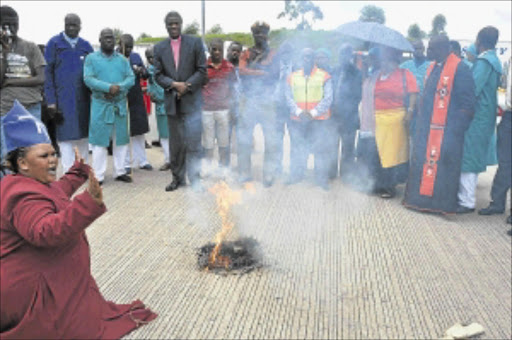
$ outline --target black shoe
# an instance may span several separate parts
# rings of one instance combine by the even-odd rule
[[[127,183],[132,183],[133,181],[131,177],[126,174],[119,176],[114,179],[117,181],[121,181]]]
[[[165,191],[168,192],[177,190],[179,187],[183,185],[180,181],[174,180],[173,180],[170,184],[165,187]]]
[[[272,177],[265,177],[263,181],[264,188],[265,187],[267,188],[270,187],[274,184],[274,178]]]
[[[396,191],[393,187],[392,189],[383,189],[380,193],[380,197],[386,199],[390,199],[395,197],[396,195]]]
[[[132,173],[132,171],[131,167],[125,167],[126,174],[128,174],[128,175]]]
[[[489,215],[500,214],[504,213],[504,209],[501,209],[491,204],[487,207],[482,209],[481,208],[478,212],[479,215]]]
[[[506,223],[511,224],[512,224],[512,215],[509,215],[506,221]]]
[[[159,171],[166,171],[171,169],[171,167],[170,163],[166,163],[162,165],[159,169]]]
[[[146,164],[142,166],[138,167],[141,169],[150,171],[153,170],[153,166],[152,168],[151,164],[147,163],[149,164]]]
[[[463,206],[459,205],[457,209],[456,208],[456,213],[459,214],[463,214],[472,213],[476,210],[474,208],[470,208]]]

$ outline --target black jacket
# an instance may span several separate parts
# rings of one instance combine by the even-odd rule
[[[356,68],[352,63],[343,69],[337,68],[334,74],[333,84],[334,88],[334,95],[332,109],[332,118],[336,120],[341,126],[343,130],[350,131],[357,130],[359,127],[359,114],[358,110],[362,95],[362,76],[361,71]]]
[[[181,39],[180,53],[178,69],[176,69],[170,39],[168,38],[155,45],[154,50],[154,56],[155,78],[156,82],[165,89],[165,104],[167,115],[178,115],[190,113],[196,113],[201,111],[201,90],[206,74],[206,58],[202,42],[200,38],[182,34]],[[168,90],[174,81],[191,83],[190,92],[186,93],[180,100],[176,100],[176,94],[174,90]]]

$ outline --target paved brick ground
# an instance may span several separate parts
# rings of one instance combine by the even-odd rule
[[[243,192],[243,203],[233,208],[236,229],[231,237],[250,236],[258,240],[263,254],[263,268],[241,276],[222,276],[197,270],[195,250],[211,241],[220,227],[213,196],[208,192],[197,194],[186,188],[169,194],[163,189],[170,181],[170,173],[136,170],[133,184],[114,182],[108,172],[104,186],[104,196],[109,211],[88,229],[92,255],[93,273],[105,297],[120,303],[140,298],[160,315],[155,321],[129,334],[128,339],[157,339],[180,338],[236,339],[247,338],[267,339],[438,338],[456,322],[482,324],[486,330],[483,339],[512,338],[511,237],[506,234],[510,227],[504,223],[505,215],[483,217],[476,214],[448,217],[413,212],[401,206],[402,187],[398,198],[386,200],[356,192],[337,181],[327,193],[307,182],[286,188],[281,182],[267,190],[258,183],[254,194]],[[478,208],[486,206],[494,168],[480,178],[478,189]],[[161,148],[152,148],[147,152],[153,165],[161,165]],[[255,153],[255,164],[261,164],[261,153]],[[213,185],[214,180],[204,181],[206,187]]]

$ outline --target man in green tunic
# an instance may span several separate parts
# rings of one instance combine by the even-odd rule
[[[478,174],[486,171],[489,144],[495,128],[497,108],[497,90],[500,83],[500,79],[502,71],[500,62],[496,55],[495,48],[499,36],[499,32],[495,27],[487,26],[479,31],[475,45],[478,52],[478,56],[472,69],[477,99],[474,118],[465,134],[463,159],[462,160],[462,170],[458,195],[459,203],[458,213],[470,213],[475,210],[476,200],[475,194],[477,182]]]
[[[135,77],[128,61],[125,57],[114,50],[115,40],[112,29],[106,28],[100,32],[100,50],[90,54],[86,58],[84,68],[84,82],[92,91],[90,126],[89,130],[89,142],[92,146],[92,166],[99,181],[103,182],[107,164],[107,148],[112,137],[113,141],[113,167],[115,179],[124,182],[132,182],[131,178],[126,173],[124,162],[128,151],[129,137],[128,132],[127,95],[128,91],[134,84]]]

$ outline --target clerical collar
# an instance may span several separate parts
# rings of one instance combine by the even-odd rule
[[[71,38],[64,32],[63,31],[63,35],[66,41],[74,48],[78,42],[79,37],[73,38]]]

